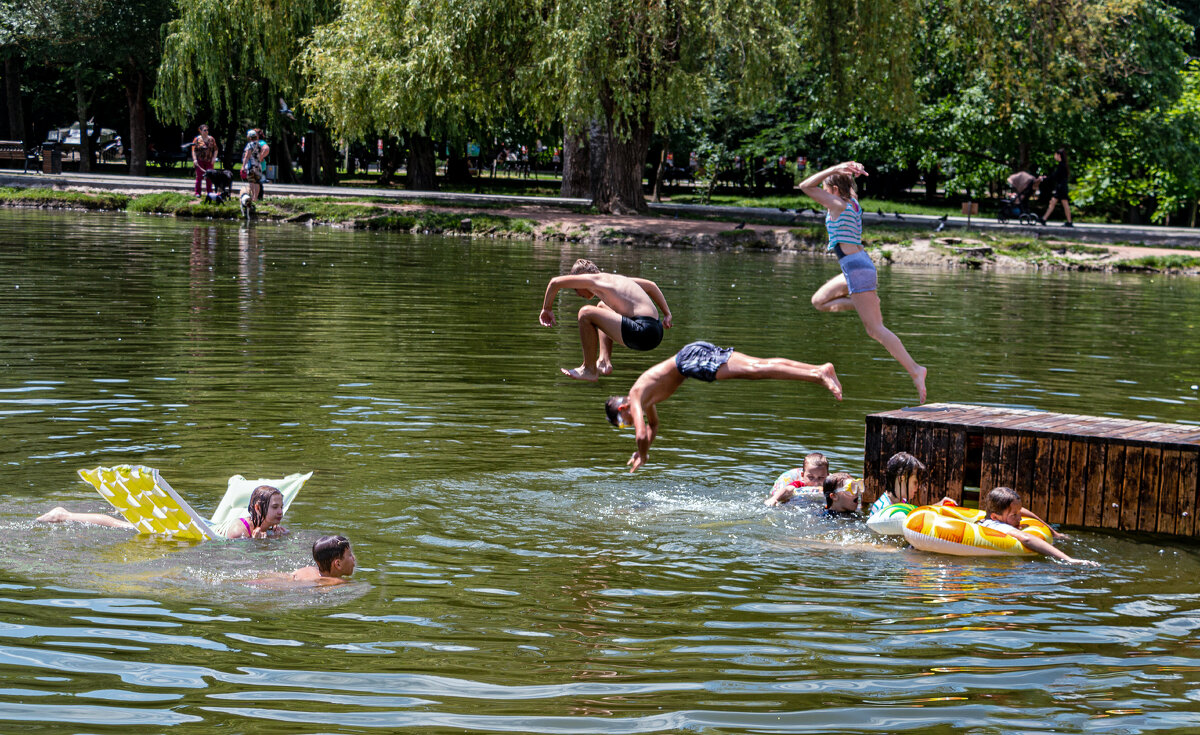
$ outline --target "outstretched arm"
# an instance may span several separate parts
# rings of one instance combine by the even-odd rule
[[[1042,539],[1027,533],[1020,531],[1008,534],[1028,548],[1044,555],[1051,556],[1070,563],[1098,566],[1096,562],[1085,560],[1074,559],[1065,553]]]
[[[657,435],[658,419],[656,410],[653,405],[645,409],[641,406],[640,396],[635,397],[631,394],[631,412],[634,423],[638,448],[627,463],[631,467],[630,472],[634,472],[647,461],[649,449]]]
[[[821,185],[830,176],[840,173],[853,177],[861,175],[867,175],[865,169],[861,164],[852,161],[838,164],[813,174],[800,183],[800,188],[804,193],[826,208],[835,217],[841,215],[848,203],[840,197],[824,190]]]
[[[671,312],[659,287],[652,281],[640,278],[633,278],[634,282],[643,289],[656,305],[660,312],[662,325],[666,328],[672,327],[672,317]]]
[[[542,310],[539,316],[539,322],[544,326],[550,327],[555,325],[556,321],[551,310],[554,300],[559,290],[566,289],[577,289],[590,290],[594,288],[594,283],[587,275],[567,275],[552,278],[548,283],[543,302]]]

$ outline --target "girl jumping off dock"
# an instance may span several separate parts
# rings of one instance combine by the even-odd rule
[[[869,336],[879,342],[908,372],[918,391],[920,404],[926,401],[926,368],[916,363],[906,350],[900,339],[883,324],[880,301],[877,292],[877,274],[874,264],[862,245],[862,209],[857,199],[854,177],[867,174],[864,167],[857,162],[844,162],[814,174],[800,184],[802,191],[827,209],[826,222],[829,242],[828,249],[836,253],[842,273],[826,282],[812,295],[812,305],[819,310],[831,312],[853,310],[857,312]]]

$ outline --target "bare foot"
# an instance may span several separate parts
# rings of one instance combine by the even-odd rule
[[[817,372],[821,382],[827,389],[831,391],[837,400],[842,400],[842,387],[835,373],[834,366],[830,363],[826,363],[817,369]]]
[[[912,376],[913,381],[918,390],[920,402],[920,404],[925,404],[927,393],[925,382],[927,370],[924,366],[918,366],[916,374]]]
[[[37,522],[53,523],[58,522],[64,522],[68,520],[70,516],[70,512],[63,507],[59,506],[52,509],[46,513],[36,518]]]
[[[611,361],[603,359],[597,361],[597,370],[599,375],[606,376],[611,374],[613,369],[612,366]]]
[[[573,379],[590,382],[598,382],[598,374],[593,370],[588,370],[581,366],[581,367],[570,370],[564,368],[560,369],[563,374]]]

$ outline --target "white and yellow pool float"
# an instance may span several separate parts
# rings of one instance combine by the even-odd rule
[[[281,479],[267,479],[249,480],[240,475],[231,477],[225,494],[211,520],[204,519],[164,480],[156,469],[140,465],[117,465],[78,470],[80,477],[89,483],[141,533],[165,535],[188,539],[205,540],[225,537],[229,525],[248,515],[249,498],[254,488],[264,484],[279,488],[283,495],[285,512],[313,472],[293,474]]]
[[[939,506],[921,506],[908,515],[903,528],[903,536],[914,548],[930,552],[962,556],[1025,556],[1037,554],[1009,535],[999,530],[979,525],[978,521],[986,517],[984,511],[955,506]],[[1045,524],[1033,518],[1023,518],[1020,525],[1021,530],[1051,543],[1053,531]]]
[[[909,515],[916,510],[917,506],[909,503],[894,503],[881,509],[869,517],[866,522],[869,529],[878,535],[903,535],[904,525]]]

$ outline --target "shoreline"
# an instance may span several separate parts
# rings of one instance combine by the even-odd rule
[[[713,251],[758,251],[819,254],[825,252],[825,233],[819,216],[794,217],[788,225],[645,215],[636,216],[602,215],[576,207],[524,204],[505,206],[383,200],[375,197],[306,197],[273,195],[259,203],[258,221],[471,237],[498,237],[567,242],[603,247],[648,247]],[[957,229],[934,233],[912,227],[892,228],[866,223],[863,242],[876,264],[1005,271],[1070,271],[1139,272],[1200,275],[1200,250],[1080,241],[1076,231],[1069,240],[1054,237],[1057,228],[1018,233]],[[75,211],[121,211],[215,221],[242,220],[237,203],[210,204],[180,193],[73,186],[60,188],[8,187],[0,189],[0,206]]]

